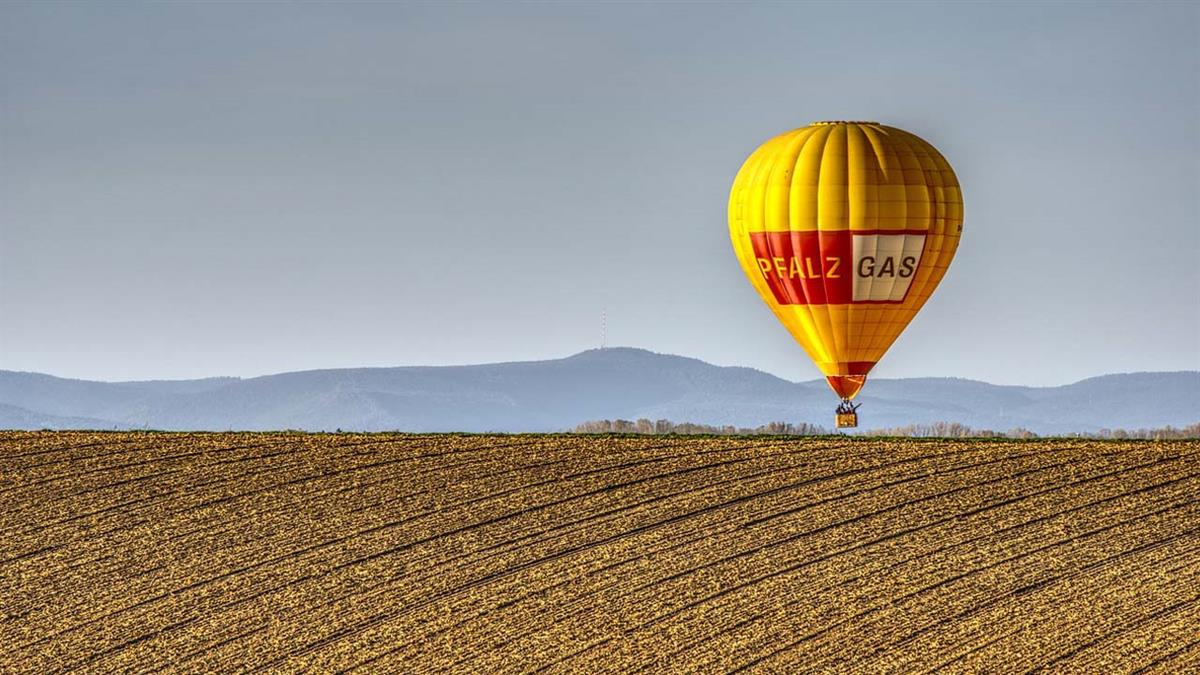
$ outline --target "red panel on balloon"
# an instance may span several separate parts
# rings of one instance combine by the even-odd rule
[[[781,232],[751,232],[750,236],[759,269],[779,304],[841,304],[851,302],[853,285],[851,232],[847,231],[785,231]]]

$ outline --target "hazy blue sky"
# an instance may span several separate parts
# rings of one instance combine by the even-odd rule
[[[879,377],[954,375],[1005,383],[1056,384],[1106,372],[1200,368],[1200,9],[1198,4],[887,4],[660,5],[416,5],[3,3],[0,11],[0,367],[102,379],[258,374],[321,367],[482,362],[564,356],[599,344],[601,310],[608,311],[609,342],[764,369],[792,379],[814,379],[818,372],[755,295],[730,251],[724,208],[731,179],[750,150],[777,133],[821,119],[871,119],[908,129],[935,144],[954,165],[965,191],[966,221],[958,257],[934,297],[873,373]]]

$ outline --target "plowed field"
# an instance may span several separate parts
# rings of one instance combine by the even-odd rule
[[[1200,442],[1001,441],[535,436],[219,434],[2,432],[0,441],[0,672],[225,670],[502,671],[965,671],[1022,672],[1038,669],[1102,672],[1148,670],[1172,674],[1200,667]]]

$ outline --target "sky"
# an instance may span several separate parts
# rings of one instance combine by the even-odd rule
[[[909,130],[934,144],[954,166],[964,190],[965,224],[958,255],[935,295],[872,373],[876,377],[957,376],[999,383],[1053,385],[1111,372],[1200,368],[1200,3],[558,4],[154,4],[0,3],[0,368],[104,380],[254,375],[312,368],[471,363],[558,358],[600,345],[602,314],[607,316],[607,343],[692,356],[717,364],[751,366],[797,381],[820,374],[758,298],[733,257],[725,217],[729,186],[745,157],[767,138],[818,119],[870,119]]]

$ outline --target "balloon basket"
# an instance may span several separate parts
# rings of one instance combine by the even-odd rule
[[[858,427],[858,419],[856,411],[860,404],[854,404],[848,399],[843,399],[835,412],[835,420],[837,429]]]

